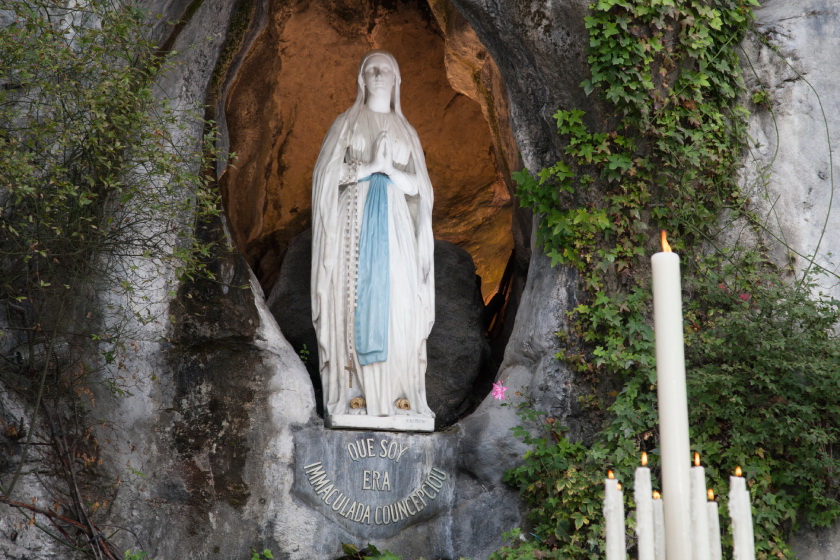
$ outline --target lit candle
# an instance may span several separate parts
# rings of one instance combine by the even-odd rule
[[[690,487],[689,475],[690,457],[684,350],[679,256],[671,251],[662,232],[663,252],[654,254],[651,259],[652,266],[656,362],[664,511],[667,521],[665,528],[666,551],[668,560],[692,560],[691,520],[689,503]]]
[[[608,477],[605,481],[605,494],[603,511],[606,524],[606,560],[625,560],[626,556],[624,508],[623,493],[611,470]]]
[[[665,551],[665,538],[664,519],[663,502],[659,492],[653,491],[653,501],[654,537],[655,560],[666,560]]]
[[[742,475],[741,467],[736,467],[735,476],[730,477],[729,510],[732,524],[733,544],[733,560],[754,560],[755,558],[751,507],[749,494],[746,488],[746,482]]]
[[[722,552],[719,517],[719,510],[718,505],[714,498],[714,493],[712,489],[708,489],[708,501],[707,506],[708,520],[710,551],[710,560],[722,560]]]
[[[643,452],[641,461],[642,465],[636,469],[635,474],[634,499],[636,503],[636,532],[638,539],[638,560],[655,560],[654,551],[654,530],[653,509],[652,488],[650,470],[647,466],[647,453]]]
[[[691,513],[692,530],[693,560],[711,560],[710,553],[710,543],[708,539],[709,531],[707,504],[707,492],[704,469],[700,464],[700,454],[694,453],[694,466],[690,469]]]

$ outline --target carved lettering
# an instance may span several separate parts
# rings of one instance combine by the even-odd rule
[[[319,495],[323,494],[324,496],[323,498],[325,502],[326,501],[328,493],[333,490],[334,486],[334,484],[330,483],[327,485],[319,491],[316,492],[316,495]]]
[[[310,484],[315,488],[317,494],[321,489],[323,487],[329,483],[325,472],[319,462],[311,466],[312,468],[308,472]]]
[[[420,507],[420,502],[417,497],[415,492],[409,496],[410,501],[411,499],[412,504],[417,511],[419,511],[424,508]],[[425,502],[423,502],[423,506],[425,506]],[[416,513],[412,513],[413,516]]]
[[[440,468],[432,467],[416,488],[406,496],[387,505],[373,507],[373,523],[377,525],[393,524],[417,515],[428,506],[427,500],[435,500],[442,490],[450,475]],[[316,497],[337,514],[356,523],[371,525],[371,505],[355,501],[330,480],[321,462],[315,462],[304,466],[304,471]],[[398,463],[409,447],[388,439],[382,439],[377,442],[372,438],[364,438],[348,444],[346,448],[348,455],[352,461],[371,458],[387,459]],[[362,470],[362,489],[383,492],[392,492],[391,473],[387,470]]]
[[[332,509],[335,511],[339,511],[343,507],[345,507],[349,500],[349,498],[343,494],[339,494],[339,497],[333,502]]]
[[[416,494],[418,498],[423,504],[424,507],[428,504],[424,498],[424,496],[429,497],[426,491],[421,487],[417,490]],[[432,499],[434,498],[429,498]]]
[[[448,477],[447,473],[435,467],[433,467],[430,474],[435,476],[438,477],[441,481],[447,479]]]
[[[378,458],[387,459],[399,463],[403,455],[410,449],[410,445],[404,445],[396,441],[385,438],[379,440],[378,445],[378,453],[376,447],[376,441],[372,438],[364,438],[347,444],[346,449],[348,455],[351,460],[356,462],[362,459]]]
[[[407,505],[406,506],[405,500],[403,500],[397,503],[397,507],[400,518],[400,519],[405,518],[409,516]]]
[[[407,499],[403,501],[407,510],[408,514],[412,516],[417,514],[417,509],[414,509],[414,511],[412,511],[412,504],[409,503],[408,499]],[[413,496],[408,496],[411,497]]]
[[[348,505],[353,504],[353,507],[354,506],[356,502],[355,501],[351,501],[349,497],[348,496],[344,504],[343,508],[339,514],[340,515],[346,518],[349,514],[349,510]]]
[[[390,475],[388,471],[378,471],[364,470],[363,473],[362,490],[386,491],[391,491]]]

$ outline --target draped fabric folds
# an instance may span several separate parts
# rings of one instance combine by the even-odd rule
[[[388,357],[388,328],[390,295],[388,215],[388,184],[392,181],[385,175],[379,172],[359,180],[361,182],[369,181],[370,185],[365,203],[359,242],[358,260],[357,305],[355,316],[355,348],[360,365],[367,365],[377,362],[385,362]]]
[[[434,321],[433,235],[431,225],[433,193],[418,135],[401,113],[397,62],[388,54],[397,73],[389,113],[376,113],[365,107],[365,89],[362,74],[366,58],[385,51],[372,51],[361,62],[357,83],[357,101],[333,123],[323,143],[313,174],[312,209],[313,238],[311,288],[312,315],[318,339],[319,361],[326,415],[352,414],[349,403],[355,397],[365,398],[367,415],[386,416],[404,413],[434,416],[425,399],[426,341]],[[385,177],[342,184],[354,161],[371,162],[377,135],[384,129],[396,143],[394,162],[416,188],[416,194],[405,194]],[[370,227],[386,234],[369,246],[373,255],[383,248],[381,240],[387,236],[387,263],[363,256],[368,252],[366,237]],[[408,399],[411,411],[396,410],[396,399]],[[368,267],[373,275],[362,280]]]

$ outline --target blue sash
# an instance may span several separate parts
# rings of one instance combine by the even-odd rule
[[[357,358],[361,365],[386,361],[388,357],[388,336],[390,293],[390,280],[388,218],[388,184],[392,182],[386,174],[375,173],[358,181],[371,181],[365,203],[359,242],[357,293],[357,307],[355,313],[355,338]]]

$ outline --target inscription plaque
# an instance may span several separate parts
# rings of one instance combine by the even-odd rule
[[[404,527],[451,511],[454,495],[454,437],[417,435],[382,432],[329,431],[310,429],[298,433],[295,438],[296,456],[294,494],[324,516],[360,537],[381,538],[391,536]]]

